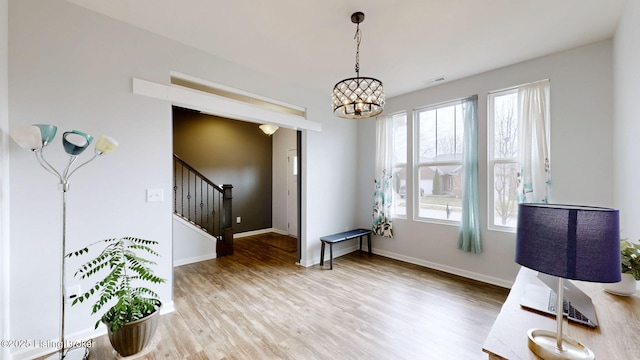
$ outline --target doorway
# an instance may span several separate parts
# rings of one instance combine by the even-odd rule
[[[177,155],[209,180],[218,185],[229,184],[233,186],[232,222],[233,232],[241,237],[273,232],[295,238],[297,243],[297,260],[301,259],[300,215],[300,159],[299,154],[301,131],[283,128],[271,135],[264,134],[255,123],[203,113],[186,108],[173,106],[173,150]],[[184,239],[178,243],[174,242],[174,253],[181,254],[181,258],[174,258],[175,263],[182,263],[190,259],[198,259],[204,255],[197,252],[206,247],[198,240]],[[198,215],[205,213],[198,208]],[[184,254],[191,255],[187,259]],[[211,251],[207,245],[207,251]]]
[[[259,124],[269,123],[293,130],[297,133],[298,173],[298,259],[302,259],[305,252],[306,237],[302,215],[302,206],[305,202],[306,195],[302,185],[304,173],[304,169],[301,165],[305,147],[303,143],[304,134],[308,131],[322,132],[322,124],[307,119],[307,109],[299,106],[253,94],[175,71],[171,71],[171,84],[161,84],[133,77],[133,94],[169,101],[172,105],[216,116]],[[222,93],[216,91],[221,89]]]

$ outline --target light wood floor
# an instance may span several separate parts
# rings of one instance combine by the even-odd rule
[[[334,270],[322,269],[318,266],[307,268],[295,266],[296,253],[287,251],[272,234],[236,239],[234,255],[174,268],[174,298],[176,311],[163,316],[157,335],[159,340],[156,348],[139,359],[428,359],[487,359],[481,347],[507,295],[506,289],[461,278],[379,256],[356,252],[334,260]],[[96,340],[89,359],[113,359],[108,339],[104,336]]]

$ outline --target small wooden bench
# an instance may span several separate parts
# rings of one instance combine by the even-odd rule
[[[321,247],[321,251],[320,266],[324,266],[324,261],[325,245],[329,243],[330,259],[330,269],[333,269],[333,257],[332,244],[353,239],[359,237],[359,250],[362,251],[362,237],[366,235],[368,243],[368,252],[371,256],[372,251],[371,242],[371,235],[372,231],[368,229],[357,229],[321,237],[320,239],[322,243]]]

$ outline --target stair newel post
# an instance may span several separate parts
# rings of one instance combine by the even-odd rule
[[[222,226],[223,231],[222,234],[222,239],[217,242],[217,249],[216,247],[217,256],[233,255],[233,248],[232,207],[232,192],[233,186],[229,184],[222,185],[223,191],[223,203]]]

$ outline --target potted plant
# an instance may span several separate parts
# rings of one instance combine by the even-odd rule
[[[102,321],[107,326],[109,339],[115,350],[122,356],[130,356],[142,350],[151,340],[157,326],[159,310],[162,304],[154,291],[136,284],[140,282],[162,283],[166,280],[157,276],[149,266],[157,264],[137,254],[143,253],[147,255],[160,256],[151,247],[159,242],[132,237],[123,237],[97,241],[80,250],[67,254],[67,258],[78,257],[89,252],[89,248],[100,244],[104,246],[101,252],[95,257],[79,267],[74,276],[80,279],[98,278],[94,286],[88,291],[74,299],[72,305],[86,301],[94,295],[99,296],[93,305],[91,315],[99,312],[115,298],[116,303],[103,313],[96,323],[96,329]]]
[[[620,243],[621,259],[621,267],[622,279],[620,282],[611,284],[603,284],[604,289],[608,292],[618,295],[627,296],[633,295],[637,290],[637,283],[640,279],[640,244],[622,238]]]

